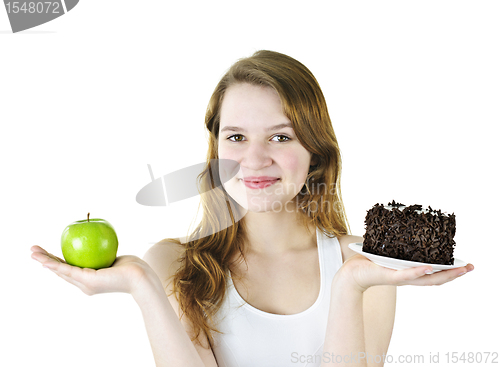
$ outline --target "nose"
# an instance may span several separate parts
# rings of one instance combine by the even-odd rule
[[[244,167],[250,171],[254,171],[256,172],[265,168],[272,164],[272,158],[270,152],[270,148],[264,143],[259,143],[255,142],[248,144],[246,149],[242,152],[242,156],[240,161],[240,165]]]

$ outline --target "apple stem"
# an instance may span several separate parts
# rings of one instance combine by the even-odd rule
[[[90,214],[89,212],[87,216],[87,220],[89,223],[89,218]]]

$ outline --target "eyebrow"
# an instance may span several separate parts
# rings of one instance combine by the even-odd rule
[[[266,131],[279,130],[277,129],[286,128],[293,128],[291,123],[283,123],[267,128],[266,127]],[[237,131],[246,132],[246,130],[240,127],[234,126],[226,126],[220,130],[220,132],[227,131]]]

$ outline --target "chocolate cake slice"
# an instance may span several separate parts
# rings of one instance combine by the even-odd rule
[[[433,264],[454,265],[453,253],[455,244],[454,238],[456,227],[455,215],[442,213],[441,210],[433,210],[430,206],[423,210],[421,205],[406,206],[394,201],[386,206],[379,204],[374,205],[367,213],[365,220],[365,232],[362,250],[368,253],[399,259]]]

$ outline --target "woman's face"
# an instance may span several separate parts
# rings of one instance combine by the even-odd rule
[[[232,86],[227,89],[221,106],[218,149],[220,159],[230,159],[238,162],[240,166],[239,172],[230,180],[224,184],[224,188],[238,204],[252,212],[262,212],[287,210],[296,211],[290,202],[301,190],[305,182],[311,162],[312,154],[303,147],[296,137],[290,121],[283,113],[279,96],[272,88],[241,83]]]

